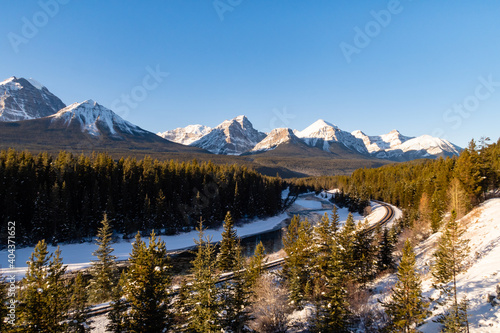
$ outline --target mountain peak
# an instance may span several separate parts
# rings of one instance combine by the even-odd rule
[[[137,126],[126,121],[111,110],[99,104],[93,100],[89,99],[82,102],[72,104],[62,109],[51,117],[53,122],[56,121],[63,121],[66,126],[69,126],[74,123],[79,124],[81,128],[82,132],[87,132],[94,136],[99,136],[101,133],[101,129],[105,129],[112,135],[117,135],[117,128],[122,132],[126,132],[131,134],[140,132],[141,133],[146,132]]]
[[[55,114],[59,110],[66,106],[59,98],[54,95],[45,87],[37,81],[32,79],[17,78],[15,75],[3,81],[0,84],[0,121],[8,122],[33,119],[40,118]]]

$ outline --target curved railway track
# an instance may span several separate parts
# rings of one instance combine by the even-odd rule
[[[372,232],[378,228],[384,226],[394,218],[395,212],[392,206],[380,201],[372,200],[385,208],[386,211],[382,219],[373,224],[365,230],[366,233]],[[91,309],[89,312],[89,317],[94,317],[108,313],[111,309],[111,305],[102,305]],[[262,269],[269,270],[274,269],[280,267],[284,262],[286,258],[281,258],[264,264]],[[217,283],[221,283],[230,280],[234,278],[234,271],[229,273],[225,273],[220,276]],[[177,291],[173,291],[173,295],[177,295]]]

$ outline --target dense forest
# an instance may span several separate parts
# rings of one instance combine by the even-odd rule
[[[451,158],[432,160],[418,160],[402,163],[393,164],[373,169],[358,169],[350,176],[336,176],[296,179],[291,181],[294,185],[295,191],[313,190],[318,191],[322,189],[337,188],[351,200],[364,202],[369,199],[375,199],[393,204],[404,210],[409,224],[418,219],[431,223],[434,230],[438,229],[444,214],[454,209],[460,218],[472,208],[487,198],[491,190],[497,189],[500,185],[500,141],[489,144],[487,139],[481,139],[478,145],[473,139],[467,148],[463,150],[459,156]]]
[[[104,213],[112,220],[115,231],[130,236],[139,230],[148,232],[153,229],[161,233],[170,234],[194,229],[201,216],[205,219],[205,226],[210,227],[220,224],[229,209],[236,218],[274,215],[282,209],[281,195],[283,183],[280,178],[264,176],[244,166],[232,165],[216,165],[210,162],[199,163],[195,160],[190,162],[160,161],[146,157],[141,160],[126,157],[116,161],[106,154],[99,154],[75,156],[63,151],[56,157],[43,152],[35,156],[28,152],[9,150],[0,152],[0,206],[1,234],[6,234],[7,221],[16,221],[18,244],[34,244],[43,238],[49,243],[77,241],[94,237]]]

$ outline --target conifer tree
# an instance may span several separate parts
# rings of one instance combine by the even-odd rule
[[[394,245],[391,239],[391,236],[388,228],[384,228],[380,242],[379,246],[378,259],[378,270],[382,272],[383,271],[394,268],[394,259],[392,254],[394,250]]]
[[[221,288],[221,313],[224,315],[221,321],[221,325],[225,332],[232,333],[240,333],[246,331],[246,326],[250,318],[249,310],[250,300],[250,285],[245,272],[244,259],[241,253],[241,248],[237,246],[235,261],[235,265],[233,268],[234,276],[232,280],[224,283]]]
[[[169,293],[169,289],[171,281],[171,270],[170,259],[167,255],[166,247],[164,242],[157,238],[154,230],[150,235],[148,247],[140,238],[140,233],[137,233],[133,246],[131,255],[129,259],[131,264],[127,276],[128,280],[124,288],[126,298],[130,305],[129,318],[129,332],[163,332],[169,329],[171,324],[171,315],[169,309],[170,300]]]
[[[211,333],[220,332],[221,329],[218,315],[220,310],[220,303],[218,299],[218,289],[216,285],[218,280],[217,267],[218,266],[215,260],[215,249],[210,237],[205,237],[202,221],[200,221],[198,229],[199,238],[195,242],[197,246],[196,256],[192,263],[193,267],[192,270],[193,278],[191,286],[191,301],[188,305],[192,308],[188,322],[188,329],[191,332],[204,333]]]
[[[410,241],[406,240],[404,245],[402,258],[398,269],[397,276],[398,280],[393,288],[393,293],[390,301],[382,304],[389,318],[388,326],[390,331],[405,332],[416,332],[415,326],[422,322],[426,317],[428,312],[426,309],[427,305],[422,296],[421,281],[420,277],[415,268],[415,255]]]
[[[368,230],[369,226],[366,220],[363,222],[358,223],[357,229],[354,234],[353,253],[354,275],[357,282],[364,284],[374,277],[376,273],[376,248],[374,244],[374,237],[372,232]]]
[[[101,222],[102,226],[98,230],[96,242],[98,249],[92,253],[97,257],[97,260],[92,261],[91,273],[92,277],[89,284],[90,297],[90,301],[97,303],[109,300],[111,297],[112,291],[117,282],[118,272],[115,260],[116,260],[116,256],[112,255],[113,249],[111,246],[112,242],[112,230],[106,214],[104,214],[104,218]]]
[[[118,333],[127,332],[128,326],[127,310],[128,308],[126,301],[123,296],[124,294],[124,287],[127,282],[127,276],[125,271],[123,271],[119,280],[119,281],[112,291],[110,304],[112,309],[108,313],[108,319],[109,323],[106,327],[106,330],[113,333]]]
[[[63,279],[67,266],[63,265],[63,260],[61,256],[61,250],[58,246],[48,266],[48,280],[50,293],[51,293],[49,302],[51,321],[52,327],[58,328],[56,327],[66,328],[66,321],[68,317],[68,312],[70,305],[68,287]]]
[[[235,263],[236,251],[238,241],[237,236],[236,230],[234,228],[234,221],[230,212],[228,211],[226,214],[224,221],[224,230],[222,233],[222,240],[220,246],[220,251],[218,257],[218,266],[219,270],[223,272],[228,271],[232,271],[234,267]]]
[[[89,310],[88,301],[88,297],[85,282],[80,271],[75,278],[72,290],[71,301],[71,314],[69,318],[69,323],[68,332],[79,333],[84,333],[91,332],[92,327],[90,325],[92,322],[88,316]]]
[[[20,326],[23,332],[64,332],[66,329],[66,323],[68,306],[66,289],[61,278],[65,271],[66,267],[62,265],[59,247],[54,256],[48,252],[46,243],[43,239],[36,246],[28,262],[28,268],[26,276],[23,280],[23,291],[22,295],[23,303],[20,316]]]
[[[12,325],[7,323],[6,319],[8,314],[7,301],[11,298],[6,296],[8,296],[7,286],[5,283],[5,279],[0,272],[0,319],[0,332],[7,332],[8,328],[11,328]]]
[[[283,237],[283,248],[287,255],[283,266],[282,273],[286,279],[290,293],[290,300],[295,307],[300,307],[302,301],[307,295],[311,291],[310,270],[311,253],[310,251],[312,243],[312,229],[307,219],[300,221],[299,216],[294,216],[291,221],[286,233]]]
[[[338,332],[348,332],[349,322],[349,306],[347,298],[345,275],[342,264],[340,260],[340,253],[337,245],[334,242],[329,251],[329,255],[327,263],[327,268],[324,273],[325,284],[319,295],[315,299],[316,313],[312,322],[312,331],[317,333]]]
[[[349,213],[346,221],[343,227],[337,234],[337,241],[340,247],[340,253],[339,253],[344,270],[346,273],[346,278],[350,280],[354,280],[354,274],[356,265],[355,258],[355,251],[354,247],[356,235],[356,225],[352,214]]]
[[[452,297],[453,303],[449,312],[446,325],[459,327],[463,321],[460,315],[460,305],[458,299],[456,281],[456,277],[464,268],[464,263],[469,251],[468,240],[462,239],[465,229],[458,224],[456,220],[456,212],[452,211],[450,219],[446,225],[442,236],[438,242],[438,247],[434,255],[435,261],[432,267],[432,272],[436,286],[442,290],[448,296]],[[450,288],[447,284],[452,281],[452,285]],[[451,323],[452,319],[456,322]]]
[[[260,241],[257,245],[254,251],[254,255],[250,258],[247,270],[247,278],[252,289],[255,285],[256,281],[259,279],[263,272],[262,264],[264,264],[265,252],[264,244]]]

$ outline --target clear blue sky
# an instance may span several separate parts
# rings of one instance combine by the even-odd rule
[[[230,9],[219,15],[213,1],[175,0],[149,1],[96,1],[60,0],[59,8],[54,7],[55,0],[35,1],[3,1],[0,25],[0,80],[11,76],[32,77],[44,84],[67,104],[92,98],[107,107],[119,105],[126,119],[153,132],[199,123],[212,126],[241,114],[247,115],[257,129],[263,130],[275,127],[304,128],[321,117],[348,131],[359,129],[370,135],[386,133],[396,128],[406,135],[438,134],[463,147],[471,139],[485,135],[497,140],[500,134],[500,1],[408,1],[326,1],[219,0],[220,11]],[[170,74],[159,84],[147,79],[147,96],[142,96],[144,79],[156,66]],[[136,105],[123,110],[122,95],[136,92]],[[369,43],[357,35],[356,28],[369,34]],[[388,14],[378,24],[371,12]],[[345,45],[358,49],[346,58]],[[466,103],[468,109],[452,109],[453,105]],[[283,122],[275,114],[288,114]],[[482,84],[480,77],[494,84]],[[28,29],[31,23],[38,31]]]

